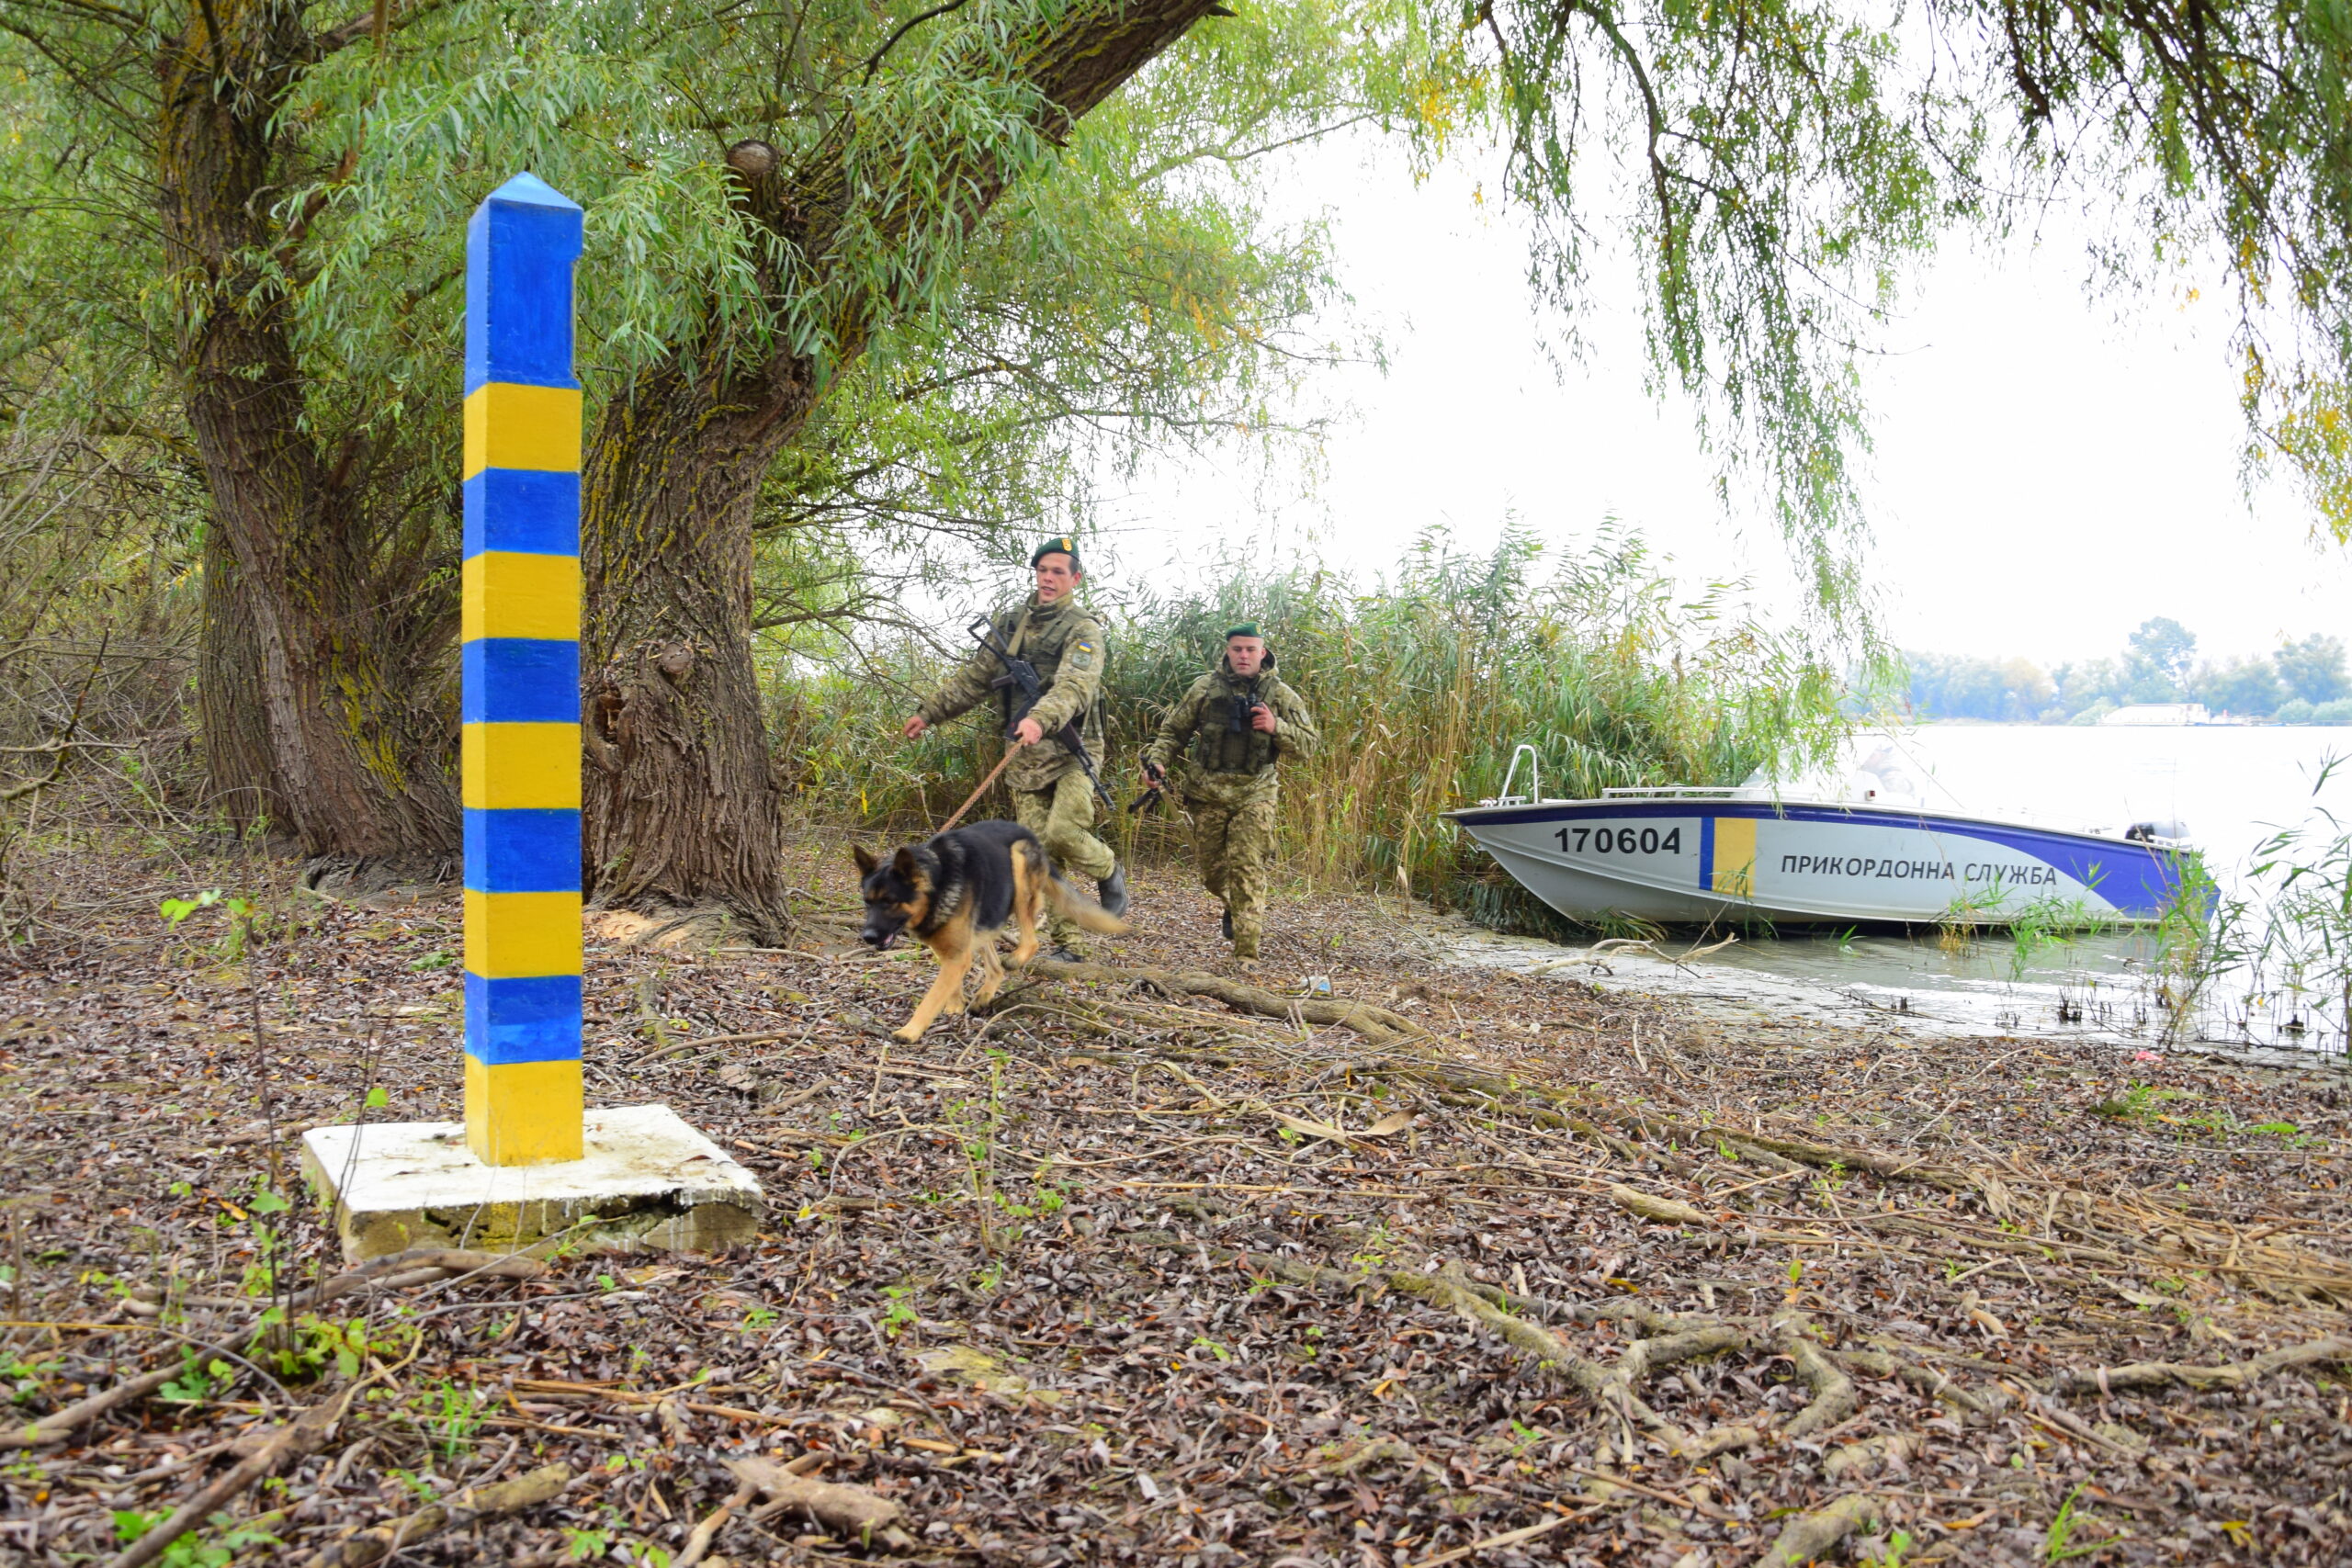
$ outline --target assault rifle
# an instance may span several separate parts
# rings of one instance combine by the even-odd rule
[[[1003,670],[989,684],[1005,696],[1006,739],[1012,739],[1017,728],[1045,694],[1045,684],[1033,662],[1015,655],[998,636],[989,616],[978,616],[967,628],[981,648],[995,657]],[[1096,764],[1083,743],[1079,718],[1074,717],[1044,738],[1059,742],[1073,755],[1102,804],[1115,816],[1119,807],[1102,784]]]
[[[1167,801],[1166,776],[1164,772],[1155,772],[1148,762],[1143,769],[1143,789],[1125,807],[1126,812],[1148,816]]]

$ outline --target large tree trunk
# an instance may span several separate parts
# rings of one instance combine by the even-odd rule
[[[282,836],[290,815],[277,779],[266,709],[258,682],[261,653],[233,554],[221,529],[207,530],[201,559],[201,623],[198,648],[198,697],[201,741],[211,802],[240,825],[271,825],[274,836]]]
[[[769,753],[750,640],[753,504],[769,467],[815,409],[819,367],[783,355],[733,378],[684,367],[727,364],[729,355],[706,344],[678,354],[605,409],[583,472],[582,555],[587,593],[584,858],[593,895],[605,905],[673,908],[722,903],[764,940],[785,927],[781,793]],[[1010,51],[1045,98],[1038,130],[1057,142],[1074,122],[1210,11],[1215,0],[1097,0],[1040,19],[1027,48]],[[771,228],[821,274],[837,228],[858,196],[848,175],[854,117],[845,115],[804,164],[788,169],[765,143],[741,142],[729,154],[745,221]],[[960,220],[977,224],[1014,171],[977,165],[941,171],[941,186],[961,192]],[[884,301],[876,299],[833,323],[839,336],[828,380],[860,353]]]
[[[304,384],[292,349],[287,295],[265,272],[264,253],[292,242],[271,212],[275,192],[295,177],[295,151],[275,123],[288,92],[318,51],[297,6],[282,0],[211,0],[162,51],[158,168],[168,276],[175,281],[187,411],[212,499],[213,560],[199,678],[207,718],[226,728],[209,750],[224,796],[259,805],[308,854],[445,876],[456,864],[460,826],[450,767],[448,617],[414,558],[429,546],[413,528],[380,541],[368,521],[380,457],[356,437],[339,443],[331,466],[304,422]]]
[[[781,786],[767,748],[751,641],[752,508],[763,476],[810,407],[809,387],[786,367],[740,378],[699,377],[673,364],[648,375],[605,409],[583,468],[582,556],[589,610],[583,633],[585,769],[582,832],[587,887],[605,906],[662,909],[721,903],[761,942],[776,940],[787,926],[783,897]]]

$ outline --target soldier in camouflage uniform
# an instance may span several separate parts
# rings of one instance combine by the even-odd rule
[[[1106,757],[1099,697],[1107,653],[1102,625],[1074,596],[1083,577],[1071,538],[1047,540],[1032,555],[1036,590],[1024,604],[992,617],[995,637],[1014,655],[1035,665],[1045,693],[1011,735],[1019,750],[1005,772],[1018,821],[1036,835],[1060,871],[1098,880],[1100,904],[1110,914],[1122,914],[1129,903],[1123,873],[1112,850],[1091,832],[1095,818],[1093,788],[1073,752],[1047,735],[1077,717],[1086,749],[1097,760]],[[910,739],[993,698],[1001,700],[1001,715],[1009,719],[1014,693],[990,685],[1004,671],[995,655],[982,648],[904,723],[903,735]],[[1057,914],[1048,922],[1055,957],[1071,961],[1080,956],[1079,928]]]
[[[1263,900],[1276,847],[1277,764],[1283,758],[1310,756],[1319,739],[1302,698],[1273,672],[1275,660],[1254,623],[1234,626],[1227,635],[1225,655],[1217,668],[1199,678],[1169,713],[1144,758],[1145,775],[1155,786],[1169,778],[1193,821],[1198,865],[1208,890],[1227,906],[1222,929],[1238,958],[1255,960],[1261,937]]]

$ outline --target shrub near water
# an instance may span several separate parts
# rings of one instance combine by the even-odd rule
[[[1825,754],[1843,729],[1835,671],[1789,638],[1731,613],[1728,583],[1683,601],[1638,538],[1610,532],[1584,554],[1557,554],[1514,532],[1488,556],[1454,555],[1439,536],[1425,538],[1391,578],[1368,585],[1328,570],[1227,570],[1218,585],[1105,607],[1114,649],[1107,691],[1113,754],[1105,781],[1124,802],[1136,789],[1135,760],[1170,705],[1220,651],[1224,627],[1256,619],[1321,727],[1325,744],[1314,759],[1283,764],[1284,863],[1320,882],[1395,886],[1400,867],[1415,891],[1505,929],[1553,930],[1557,921],[1436,815],[1497,793],[1520,740],[1540,748],[1545,794],[1581,796],[1628,784],[1736,783],[1766,763],[1793,766]],[[859,823],[880,832],[914,830],[950,813],[998,755],[992,729],[969,718],[908,747],[879,743],[942,666],[904,648],[859,678],[787,668],[773,680],[773,709],[785,765],[812,818]],[[1182,822],[1120,823],[1147,854],[1181,846]]]

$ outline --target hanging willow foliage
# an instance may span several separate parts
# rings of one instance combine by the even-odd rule
[[[1732,481],[1745,479],[1770,500],[1831,618],[1867,625],[1854,465],[1869,445],[1859,369],[1879,344],[1909,269],[1946,236],[2030,231],[2052,200],[2083,209],[2106,281],[2145,289],[2211,257],[2235,283],[2249,464],[2283,457],[2308,484],[2324,526],[2352,539],[2352,427],[2344,415],[2352,362],[2352,126],[2346,123],[2352,20],[2342,8],[2277,0],[2145,6],[2130,0],[1933,0],[1922,8],[1835,0],[1483,0],[1459,13],[1493,88],[1482,104],[1508,133],[1510,195],[1538,220],[1531,277],[1571,319],[1588,303],[1595,246],[1623,236],[1645,281],[1651,382],[1690,397]]]

